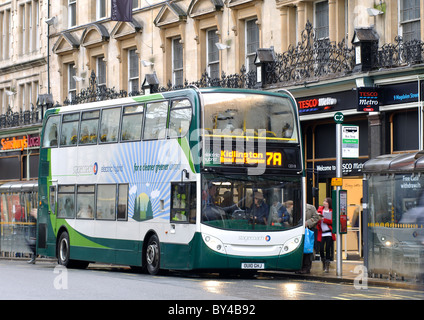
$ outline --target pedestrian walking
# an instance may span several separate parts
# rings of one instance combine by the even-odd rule
[[[317,225],[318,234],[317,237],[317,241],[320,242],[320,255],[323,267],[324,272],[328,273],[329,271],[330,263],[332,255],[333,245],[335,240],[335,236],[332,232],[332,198],[326,198],[323,202],[323,206],[320,206],[317,211],[320,217],[320,221]]]

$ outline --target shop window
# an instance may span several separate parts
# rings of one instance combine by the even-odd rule
[[[410,111],[404,111],[396,113],[392,116],[392,152],[396,152],[414,150],[418,150],[419,146],[418,137],[419,134],[418,129],[418,114],[416,110]],[[406,140],[405,137],[409,137]]]
[[[196,182],[180,182],[178,183],[171,183],[171,215],[170,217],[172,222],[184,222],[195,223],[196,219]]]

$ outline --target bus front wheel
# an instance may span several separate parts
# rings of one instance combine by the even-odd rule
[[[65,231],[61,233],[58,243],[58,251],[57,253],[58,263],[63,266],[68,267],[70,260],[70,246],[69,237],[68,233]]]
[[[146,267],[149,274],[154,275],[158,274],[160,270],[160,249],[159,240],[157,236],[153,235],[149,238],[145,252],[146,263]]]

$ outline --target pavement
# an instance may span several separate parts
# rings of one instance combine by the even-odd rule
[[[393,279],[386,275],[382,275],[377,278],[369,277],[371,276],[365,277],[366,271],[362,258],[358,260],[343,260],[342,262],[341,275],[337,275],[337,261],[332,261],[330,265],[330,269],[328,273],[324,273],[321,261],[313,261],[311,271],[309,274],[299,274],[291,272],[282,272],[288,275],[304,279],[329,282],[338,283],[351,283],[352,285],[361,286],[361,288],[366,289],[366,286],[379,286],[424,291],[424,283],[420,283],[413,279]]]

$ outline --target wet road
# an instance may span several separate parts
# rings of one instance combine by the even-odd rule
[[[236,301],[249,300],[250,302],[262,300],[270,301],[295,300],[424,300],[424,292],[412,290],[368,286],[366,289],[357,289],[353,284],[347,284],[305,280],[290,276],[271,273],[261,273],[253,278],[227,277],[223,278],[215,274],[200,274],[171,272],[166,275],[154,276],[136,273],[127,267],[110,266],[91,264],[87,270],[76,270],[63,268],[55,263],[42,261],[34,265],[29,265],[23,260],[3,260],[0,263],[0,299],[7,300],[56,299],[73,300],[155,300],[185,301],[192,300]]]

